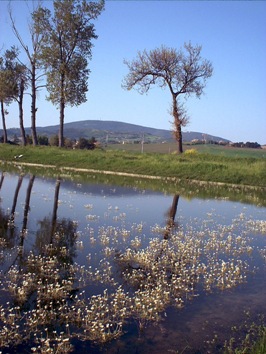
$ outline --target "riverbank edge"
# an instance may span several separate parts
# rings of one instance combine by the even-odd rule
[[[96,174],[111,175],[115,175],[123,177],[138,178],[154,180],[163,180],[175,182],[175,183],[185,181],[186,183],[190,183],[194,185],[205,186],[214,186],[229,187],[248,191],[248,190],[252,191],[256,190],[257,191],[266,191],[266,187],[242,184],[237,184],[221,182],[207,181],[198,180],[192,179],[183,179],[175,177],[156,176],[152,175],[140,174],[131,173],[106,170],[91,169],[71,167],[59,167],[55,165],[48,164],[30,163],[22,162],[6,161],[0,160],[1,164],[3,165],[5,164],[18,167],[23,166],[29,167],[44,168],[56,169],[63,172],[65,171],[69,171],[85,173]]]

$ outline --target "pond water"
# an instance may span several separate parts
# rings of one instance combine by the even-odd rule
[[[5,353],[69,353],[220,353],[225,341],[235,336],[236,341],[248,332],[246,326],[261,323],[266,312],[265,298],[266,290],[265,272],[266,250],[266,208],[220,198],[212,199],[188,198],[178,194],[167,194],[145,189],[95,183],[75,182],[61,178],[46,178],[33,175],[1,172],[0,195],[0,352]]]

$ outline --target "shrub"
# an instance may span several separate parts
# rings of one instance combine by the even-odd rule
[[[49,141],[47,136],[42,135],[38,135],[38,144],[40,145],[44,145],[48,146],[49,145]]]
[[[78,149],[87,149],[91,150],[95,149],[96,144],[97,142],[95,138],[93,136],[92,138],[88,140],[89,139],[81,138],[79,139],[75,147]]]
[[[59,144],[59,140],[58,135],[54,135],[50,137],[49,140],[49,144],[52,146],[58,146]]]
[[[196,155],[198,155],[199,154],[197,150],[195,149],[187,149],[189,150],[185,150],[184,154],[187,155],[191,156]]]

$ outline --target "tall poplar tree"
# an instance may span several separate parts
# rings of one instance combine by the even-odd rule
[[[26,67],[18,62],[17,60],[19,52],[17,48],[13,46],[11,49],[6,50],[3,57],[0,60],[0,91],[1,111],[3,127],[4,135],[4,142],[7,142],[7,137],[5,119],[5,115],[7,111],[4,108],[4,104],[10,104],[14,100],[18,103],[19,111],[19,122],[21,134],[22,145],[26,145],[26,138],[23,119],[23,104],[24,92],[27,87],[28,83],[27,82]]]
[[[15,22],[12,12],[11,4],[10,2],[9,9],[9,14],[11,22],[12,29],[15,35],[19,42],[21,47],[26,54],[29,62],[27,65],[21,64],[25,66],[26,71],[25,71],[30,84],[31,108],[31,132],[33,145],[37,145],[38,143],[36,124],[37,102],[37,93],[40,88],[45,87],[45,85],[43,85],[42,78],[44,75],[41,69],[40,61],[38,59],[38,53],[39,53],[42,40],[42,36],[37,27],[35,27],[33,21],[28,24],[28,28],[30,36],[30,43],[28,44],[22,36]],[[33,6],[34,6],[33,10],[37,11],[41,3],[36,1],[37,5],[35,7],[34,1],[32,1]]]
[[[88,90],[87,82],[90,71],[88,68],[88,61],[92,55],[92,40],[97,38],[94,25],[92,21],[98,17],[104,8],[104,1],[68,0],[55,0],[53,3],[53,15],[49,9],[41,7],[33,13],[33,18],[35,26],[37,32],[42,34],[42,44],[39,54],[39,58],[45,67],[47,78],[47,89],[49,94],[47,98],[60,110],[59,129],[59,147],[64,146],[64,135],[63,135],[65,107],[68,105],[73,106],[86,102],[86,93]]]
[[[10,78],[11,72],[12,71],[8,70],[5,56],[1,57],[0,58],[0,99],[1,113],[3,132],[3,143],[7,143],[7,139],[6,118],[6,114],[8,113],[6,109],[5,110],[5,105],[6,105],[10,104],[12,100],[12,95],[13,95],[15,91],[17,94],[17,88],[14,84],[13,79],[10,83]]]

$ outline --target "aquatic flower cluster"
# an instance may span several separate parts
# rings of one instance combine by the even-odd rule
[[[69,255],[70,250],[55,238],[55,245],[45,246],[40,254],[29,253],[21,258],[20,265],[12,265],[6,273],[1,274],[2,295],[5,290],[12,300],[0,306],[0,347],[15,345],[27,341],[32,345],[31,352],[46,353],[67,353],[72,351],[72,339],[77,338],[98,343],[105,343],[122,335],[127,324],[136,322],[140,331],[149,323],[161,321],[170,305],[180,308],[204,291],[226,290],[245,282],[250,272],[256,272],[256,266],[253,262],[253,256],[256,251],[265,260],[265,249],[254,248],[252,241],[255,234],[266,235],[266,221],[248,219],[242,214],[229,225],[214,224],[211,212],[201,228],[192,227],[189,222],[167,230],[168,239],[164,239],[166,228],[155,224],[151,229],[152,236],[148,240],[143,231],[143,224],[133,224],[128,230],[123,223],[121,227],[107,226],[100,226],[97,231],[89,224],[86,230],[87,236],[77,232],[77,237],[85,237],[93,245],[99,246],[101,259],[97,268],[91,264],[92,254],[87,254],[87,265],[81,265],[71,262]],[[83,251],[85,240],[75,240],[74,246]],[[93,222],[98,218],[86,218],[89,222]],[[97,285],[98,293],[94,293],[93,285]],[[86,209],[92,209],[92,205],[86,205]],[[5,247],[5,241],[1,247]]]
[[[99,343],[104,343],[120,336],[123,332],[123,325],[126,318],[130,315],[129,310],[130,299],[120,285],[114,292],[109,294],[107,289],[104,290],[102,295],[92,295],[91,298],[87,301],[77,298],[75,305],[71,309],[72,324],[74,324],[83,329],[77,335],[79,339],[95,341]]]
[[[25,265],[26,272],[22,273],[15,265],[11,267],[8,273],[7,287],[17,304],[23,305],[32,292],[37,292],[37,296],[40,301],[55,301],[66,297],[73,285],[74,269],[70,264],[68,267],[62,267],[56,255],[39,255],[37,256],[30,252]],[[65,248],[60,249],[60,254],[64,254],[67,252]],[[49,247],[49,252],[53,252],[53,248]]]
[[[223,289],[235,286],[245,281],[247,273],[250,269],[247,261],[239,259],[235,260],[235,254],[230,254],[226,244],[222,241],[219,245],[219,239],[211,240],[209,237],[203,238],[200,233],[195,239],[196,232],[190,235],[179,232],[171,236],[171,240],[162,240],[158,237],[151,240],[147,248],[136,251],[136,249],[130,248],[116,258],[123,270],[122,275],[124,280],[133,288],[137,288],[138,292],[133,296],[141,298],[143,312],[138,315],[150,318],[149,314],[153,314],[156,320],[159,314],[170,304],[174,304],[179,307],[183,305],[187,299],[190,299],[197,295],[197,288],[204,287],[205,290],[211,291],[217,288]],[[217,249],[226,255],[227,260],[221,259]],[[145,305],[145,298],[150,302]],[[235,244],[239,241],[234,240]],[[232,246],[233,251],[235,247]]]

